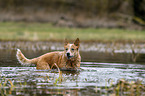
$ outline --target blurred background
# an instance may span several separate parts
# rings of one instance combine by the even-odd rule
[[[3,40],[57,40],[61,40],[65,38],[73,39],[77,37],[85,41],[110,41],[114,40],[119,41],[144,41],[145,35],[145,0],[0,0],[0,39]]]
[[[17,21],[32,22],[48,22],[58,26],[75,27],[83,27],[81,28],[89,27],[98,28],[102,27],[109,28],[122,28],[139,29],[143,29],[145,24],[145,0],[0,0],[0,20],[1,22],[10,21],[14,21],[19,22]]]

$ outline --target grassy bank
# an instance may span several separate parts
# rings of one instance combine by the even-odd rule
[[[64,40],[64,38],[68,38],[68,39],[72,40],[78,37],[83,41],[100,41],[104,42],[121,41],[129,41],[144,42],[145,40],[145,30],[141,31],[135,30],[115,29],[107,29],[101,28],[97,29],[91,28],[71,28],[59,27],[55,27],[50,24],[46,23],[25,23],[21,22],[17,23],[11,22],[1,22],[0,25],[0,40],[57,40]]]

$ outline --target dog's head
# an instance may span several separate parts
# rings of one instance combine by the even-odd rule
[[[79,38],[77,38],[73,44],[70,44],[67,40],[66,38],[65,41],[64,48],[65,56],[66,56],[68,60],[72,60],[71,59],[76,57],[78,55],[80,42]]]

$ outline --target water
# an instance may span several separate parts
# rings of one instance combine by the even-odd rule
[[[116,54],[102,52],[92,51],[81,51],[80,53],[82,57],[81,68],[80,70],[76,71],[63,71],[59,74],[60,73],[56,70],[36,70],[35,66],[28,67],[24,67],[19,64],[16,59],[15,55],[16,51],[14,50],[0,50],[1,55],[0,56],[0,87],[1,89],[0,94],[3,95],[7,95],[11,94],[11,96],[19,95],[22,96],[22,95],[33,96],[33,95],[37,96],[42,95],[40,96],[46,95],[63,96],[94,96],[97,94],[106,94],[106,90],[105,92],[104,90],[106,86],[110,87],[111,83],[116,84],[119,79],[123,78],[128,81],[133,81],[142,80],[142,84],[145,84],[145,58],[144,60],[145,55],[141,54],[137,57],[136,62],[134,62],[133,57],[131,53],[114,53]],[[31,58],[38,56],[47,52],[47,50],[39,51],[33,51],[29,50],[29,51],[22,50],[26,57]],[[10,85],[10,80],[14,86]],[[101,91],[97,91],[99,90],[99,87]],[[109,93],[107,94],[111,94],[113,93]],[[97,93],[100,92],[102,93]]]

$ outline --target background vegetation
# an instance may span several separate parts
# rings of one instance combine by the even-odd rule
[[[75,38],[79,37],[81,40],[82,41],[94,41],[111,42],[117,41],[122,42],[135,42],[133,41],[144,42],[145,40],[145,32],[143,31],[135,30],[121,29],[113,28],[115,29],[99,28],[77,28],[59,27],[55,27],[51,25],[53,24],[43,23],[27,23],[21,22],[17,23],[13,22],[7,22],[3,23],[0,23],[0,39],[3,40],[30,40],[35,41],[44,40],[63,41],[65,37],[71,40],[77,39]]]
[[[54,24],[54,25],[72,27],[96,27],[115,28],[119,28],[140,29],[144,29],[145,21],[145,0],[0,0],[0,21],[13,21],[42,22],[50,22]]]
[[[145,31],[145,0],[0,0],[0,39],[3,40],[64,40],[64,38],[74,39],[74,38],[78,37],[82,40],[95,41],[113,41],[111,40],[120,41],[144,41],[145,34],[144,29]]]

